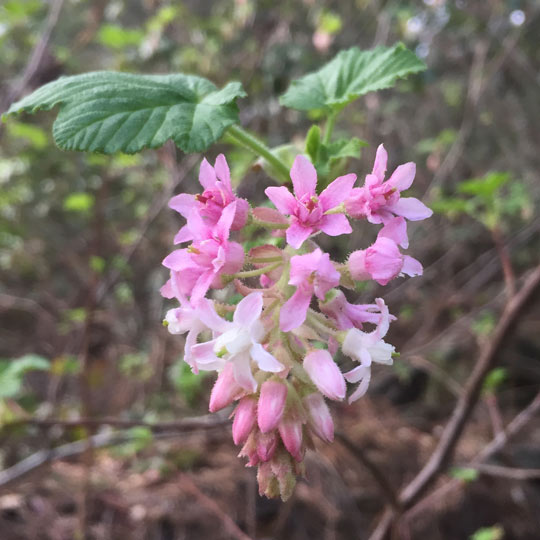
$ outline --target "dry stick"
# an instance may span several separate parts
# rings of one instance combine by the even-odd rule
[[[477,470],[480,474],[520,481],[525,481],[529,480],[540,479],[540,469],[532,469],[516,468],[496,465],[479,463],[481,464],[470,464],[465,466]]]
[[[62,445],[52,449],[40,450],[8,468],[0,471],[0,490],[7,488],[22,480],[32,473],[53,462],[81,455],[87,450],[87,440],[84,439]],[[128,431],[122,432],[106,432],[97,434],[91,437],[92,448],[101,448],[127,442],[138,436]],[[188,419],[191,424],[182,425],[178,421],[176,428],[158,433],[154,438],[161,439],[175,437],[180,433],[202,429],[209,429],[225,425],[224,419],[217,423],[201,422],[198,426],[194,419]]]
[[[505,244],[502,232],[497,226],[491,230],[491,235],[502,267],[506,289],[507,297],[510,298],[515,294],[515,278],[508,250]]]
[[[38,418],[25,418],[6,423],[3,427],[0,433],[26,425],[30,425],[43,428],[59,426],[64,428],[93,427],[109,426],[117,428],[144,427],[154,432],[173,430],[180,432],[188,431],[196,429],[205,429],[225,425],[229,423],[227,417],[214,414],[199,417],[187,418],[179,421],[163,422],[147,422],[143,420],[131,420],[112,417],[71,419],[49,418],[40,419]]]
[[[396,511],[401,507],[396,492],[389,482],[384,474],[379,468],[364,452],[361,448],[347,437],[344,433],[336,432],[335,436],[347,449],[369,472],[379,487],[382,493],[392,508]]]
[[[426,464],[409,484],[401,492],[398,501],[403,508],[408,508],[414,504],[430,486],[444,469],[447,463],[451,457],[475,406],[479,398],[484,379],[495,360],[497,352],[513,325],[519,317],[530,299],[540,285],[540,264],[530,275],[521,289],[515,296],[508,301],[489,343],[483,350],[465,386],[464,392],[457,402],[451,417],[446,426],[436,448]],[[369,540],[377,540],[385,538],[395,519],[395,511],[387,510]]]
[[[540,409],[540,391],[533,401],[510,422],[504,431],[498,434],[479,452],[472,459],[465,467],[473,467],[485,461],[502,449],[505,444],[516,435],[527,425]],[[424,511],[444,496],[463,485],[462,481],[458,479],[452,479],[435,490],[407,511],[404,517],[409,520],[422,511]]]

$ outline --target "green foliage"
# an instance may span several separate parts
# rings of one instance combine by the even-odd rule
[[[181,359],[171,366],[170,377],[176,389],[188,404],[194,404],[201,392],[203,387],[203,380],[209,375],[208,371],[201,374],[195,374],[190,370],[192,369]]]
[[[490,335],[495,327],[496,321],[494,314],[491,312],[486,310],[481,313],[471,324],[471,330],[479,337],[485,337]]]
[[[140,30],[126,29],[114,24],[105,24],[100,27],[98,34],[98,41],[102,44],[115,49],[122,49],[131,46],[135,46],[140,44],[144,37],[144,33]]]
[[[129,438],[127,442],[121,444],[115,447],[114,453],[122,457],[132,457],[150,446],[153,441],[153,433],[149,428],[142,426],[137,426],[129,429],[127,433]]]
[[[321,141],[321,131],[318,125],[313,125],[310,129],[306,138],[305,149],[316,169],[319,177],[318,188],[322,189],[336,176],[340,173],[347,161],[351,157],[356,158],[360,157],[362,147],[367,146],[367,143],[355,137],[339,139],[327,144]],[[320,179],[327,179],[326,183]]]
[[[48,145],[48,137],[45,131],[39,127],[29,124],[25,124],[18,122],[10,122],[7,127],[7,130],[10,136],[24,139],[30,143],[35,149],[40,150],[44,148]]]
[[[336,57],[319,70],[293,82],[287,91],[280,98],[281,104],[295,109],[306,111],[318,109],[330,110],[339,110],[359,97],[369,92],[391,87],[397,79],[426,69],[425,64],[403,45],[399,43],[390,48],[384,47],[379,47],[372,50],[364,51],[356,47],[340,52]]]
[[[63,203],[63,208],[68,211],[79,213],[85,213],[89,212],[92,208],[94,204],[94,196],[88,193],[80,192],[76,192],[68,195],[65,199]]]
[[[7,115],[23,112],[35,113],[40,110],[49,110],[58,105],[61,109],[53,125],[53,137],[61,149],[111,153],[117,152],[134,153],[146,147],[155,148],[162,146],[170,138],[185,152],[203,151],[220,138],[227,127],[238,122],[238,110],[235,99],[246,96],[240,83],[233,81],[220,90],[211,82],[201,77],[181,74],[167,75],[139,75],[103,71],[61,78],[42,87],[10,107]]]
[[[507,378],[508,376],[508,370],[502,367],[498,367],[491,370],[487,375],[484,381],[483,386],[483,392],[492,394],[496,392]]]
[[[0,360],[0,399],[5,398],[11,398],[18,395],[22,386],[23,377],[27,372],[39,370],[43,371],[49,369],[50,365],[48,360],[38,355],[29,354],[14,360]]]
[[[499,525],[494,525],[494,526],[482,528],[478,530],[472,535],[470,536],[470,540],[503,540],[504,536],[504,529]]]
[[[533,213],[529,197],[523,184],[512,179],[511,175],[506,172],[491,172],[480,178],[474,178],[461,182],[455,191],[463,196],[441,196],[431,204],[435,212],[445,214],[451,218],[464,214],[469,215],[489,229],[493,230],[500,227],[507,218],[521,215],[522,218],[527,218]]]
[[[478,472],[476,469],[472,468],[459,467],[455,467],[450,470],[450,475],[454,478],[462,481],[468,483],[475,481],[478,477]]]

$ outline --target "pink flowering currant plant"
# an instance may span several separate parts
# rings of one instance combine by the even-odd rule
[[[281,99],[281,105],[303,111],[320,111],[326,119],[323,137],[319,125],[310,129],[303,148],[289,144],[285,154],[269,147],[238,125],[237,99],[246,96],[240,84],[233,81],[220,90],[207,80],[191,75],[134,75],[107,71],[62,78],[41,88],[12,106],[8,114],[61,107],[52,132],[60,148],[88,151],[134,153],[146,147],[155,148],[172,139],[185,153],[204,151],[219,140],[251,150],[267,172],[266,201],[257,205],[236,195],[225,155],[219,153],[213,165],[203,157],[199,172],[200,194],[176,194],[168,204],[184,220],[173,241],[176,246],[162,261],[170,276],[160,291],[172,304],[164,320],[169,332],[185,337],[184,359],[194,373],[213,370],[217,375],[208,405],[212,413],[232,406],[232,437],[249,466],[258,468],[259,493],[288,499],[299,476],[304,475],[304,457],[317,438],[328,443],[334,439],[334,425],[328,401],[355,401],[367,392],[373,363],[391,365],[396,349],[384,340],[394,318],[381,297],[368,304],[350,303],[343,289],[354,289],[361,281],[374,281],[383,286],[401,276],[421,276],[422,264],[401,251],[408,248],[407,221],[420,221],[432,213],[419,199],[403,196],[415,178],[415,163],[400,165],[387,177],[387,153],[382,143],[377,148],[372,171],[364,176],[347,169],[349,157],[358,157],[363,142],[353,137],[333,139],[333,128],[340,110],[363,94],[392,86],[397,79],[426,68],[414,54],[401,45],[366,51],[355,48],[343,51],[317,72],[293,82]],[[376,240],[369,246],[356,246],[345,260],[335,260],[323,249],[325,237],[349,236],[359,220],[376,226]],[[353,369],[343,370],[341,358],[349,358]]]

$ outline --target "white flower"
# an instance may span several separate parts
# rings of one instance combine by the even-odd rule
[[[382,339],[388,331],[390,319],[389,311],[383,300],[379,298],[376,303],[381,312],[381,317],[376,329],[372,333],[367,333],[355,328],[350,329],[347,333],[342,346],[343,353],[360,363],[361,365],[344,374],[345,379],[351,383],[360,383],[356,389],[349,398],[349,404],[363,396],[366,392],[368,388],[371,376],[371,365],[373,362],[382,364],[391,365],[393,362],[392,355],[395,350],[394,346],[387,343]]]
[[[238,303],[233,318],[233,322],[226,321],[205,308],[199,310],[201,320],[219,336],[211,341],[193,346],[192,350],[193,356],[199,368],[203,370],[220,370],[229,362],[233,362],[234,376],[236,381],[241,387],[250,392],[256,392],[257,384],[253,376],[251,368],[251,360],[255,361],[261,370],[269,372],[278,372],[284,369],[283,365],[271,354],[265,350],[260,341],[264,337],[265,331],[260,318],[263,305],[262,293],[255,292],[250,294]]]

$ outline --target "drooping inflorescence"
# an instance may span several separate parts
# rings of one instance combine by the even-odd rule
[[[169,310],[165,320],[171,334],[186,334],[184,359],[194,372],[211,370],[219,372],[210,399],[210,411],[215,412],[236,402],[232,430],[235,444],[243,446],[239,454],[247,458],[249,466],[258,466],[259,493],[288,499],[294,488],[297,476],[303,474],[303,458],[314,436],[331,443],[334,435],[333,420],[325,399],[340,401],[345,399],[347,382],[354,385],[349,402],[359,399],[368,389],[372,363],[391,364],[395,348],[383,341],[394,318],[380,297],[372,304],[351,304],[340,287],[352,288],[356,281],[374,280],[382,285],[401,275],[422,275],[422,265],[399,249],[408,247],[406,220],[423,220],[432,213],[419,199],[401,197],[401,192],[409,188],[415,176],[415,163],[401,164],[385,182],[387,154],[382,144],[378,149],[373,169],[361,187],[354,187],[356,174],[340,176],[318,194],[316,169],[304,155],[297,156],[290,172],[294,194],[285,187],[269,187],[264,191],[276,209],[265,207],[254,208],[234,194],[226,158],[220,154],[213,167],[204,159],[198,176],[204,192],[197,195],[179,194],[168,204],[187,220],[173,241],[190,245],[174,251],[162,262],[170,271],[170,278],[161,290],[164,297],[177,300],[181,306]],[[335,236],[352,233],[350,220],[365,219],[372,224],[382,224],[375,242],[366,249],[353,251],[345,262],[336,262],[315,243],[316,234]],[[241,241],[245,225],[266,231],[267,237],[246,253],[242,244],[230,238],[235,233]],[[211,300],[209,291],[229,286],[244,297],[236,305]],[[339,350],[358,365],[344,374],[334,358]],[[276,246],[275,237],[281,237],[282,248]],[[367,324],[373,327],[369,332],[363,328]]]

